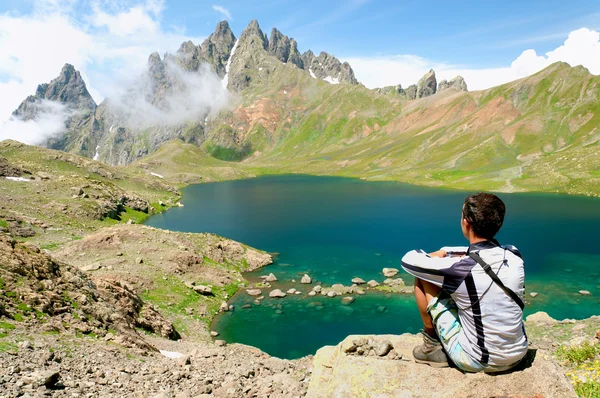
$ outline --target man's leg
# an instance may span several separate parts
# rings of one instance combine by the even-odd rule
[[[431,317],[427,311],[428,304],[436,297],[441,290],[439,287],[428,282],[415,278],[415,296],[418,308],[424,325],[423,338],[423,344],[416,347],[413,351],[413,355],[417,363],[422,363],[437,367],[447,367],[448,365],[446,354],[444,353],[442,345],[438,337]]]
[[[437,334],[431,318],[427,311],[428,304],[431,300],[438,295],[441,290],[441,288],[431,283],[422,280],[418,278],[415,278],[414,287],[414,292],[417,304],[423,323],[425,332],[432,337],[437,338]]]

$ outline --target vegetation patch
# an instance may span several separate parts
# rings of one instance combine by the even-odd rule
[[[574,347],[561,346],[556,352],[557,357],[567,362],[567,366],[571,369],[566,374],[579,397],[592,398],[600,396],[600,345],[586,342],[578,346]]]

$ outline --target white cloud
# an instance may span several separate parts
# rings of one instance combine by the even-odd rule
[[[36,120],[30,120],[24,121],[16,117],[12,116],[7,120],[0,124],[1,139],[11,139],[32,145],[40,144],[49,138],[59,135],[65,131],[65,123],[69,117],[75,114],[71,111],[67,110],[65,106],[59,103],[51,101],[44,101],[33,106],[38,107],[37,111]]]
[[[148,57],[154,51],[161,53],[174,52],[182,42],[189,40],[199,44],[204,38],[187,36],[184,31],[164,27],[161,23],[161,14],[164,7],[162,0],[133,0],[136,4],[130,5],[130,0],[114,0],[104,1],[105,7],[100,8],[98,0],[90,4],[73,0],[36,0],[32,12],[28,14],[0,13],[0,126],[9,119],[11,114],[28,95],[34,94],[38,84],[46,83],[58,76],[65,63],[72,63],[81,73],[91,94],[98,103],[120,91],[122,86],[138,78],[145,68]],[[0,130],[0,140],[7,138],[8,130],[5,124]],[[82,8],[91,11],[82,13]]]
[[[435,70],[438,81],[451,78],[460,75],[464,77],[470,90],[476,90],[485,89],[515,80],[535,73],[555,62],[561,61],[566,62],[573,66],[582,65],[590,70],[592,74],[600,75],[600,33],[586,28],[582,28],[569,34],[563,45],[543,55],[538,55],[536,51],[532,49],[526,50],[508,66],[495,68],[478,69],[458,67],[450,64],[437,62],[414,55],[402,55],[387,57],[380,57],[364,58],[358,57],[345,59],[353,68],[358,80],[370,88],[401,84],[406,87],[417,82],[431,67]]]
[[[213,10],[214,10],[222,14],[226,19],[231,21],[233,19],[229,10],[221,6],[217,5],[214,5],[212,6]]]

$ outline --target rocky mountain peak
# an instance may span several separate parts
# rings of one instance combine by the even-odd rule
[[[269,39],[268,46],[268,51],[272,54],[282,62],[287,62],[289,57],[290,49],[290,41],[288,37],[284,35],[279,31],[275,28],[273,28]]]
[[[240,37],[240,41],[246,41],[251,40],[256,37],[264,50],[268,49],[269,43],[266,36],[261,29],[259,25],[257,20],[252,20],[249,25],[245,28]]]
[[[466,82],[462,76],[456,76],[456,77],[450,80],[451,81],[443,80],[438,84],[437,92],[438,91],[439,92],[451,88],[456,90],[463,91],[467,92],[468,91]]]
[[[304,65],[304,69],[308,70],[311,76],[327,81],[332,84],[337,84],[343,82],[353,84],[358,84],[351,66],[346,62],[342,63],[335,57],[325,52],[321,52],[317,58],[312,51],[309,50],[301,55]]]
[[[40,104],[44,101],[50,101],[57,102],[65,106],[71,110],[77,110],[83,116],[88,116],[95,111],[97,105],[89,93],[80,72],[75,69],[73,65],[69,64],[65,64],[57,78],[53,79],[50,83],[42,84],[37,87],[35,95],[27,97],[13,113],[13,115],[25,120],[35,119],[41,111]]]
[[[419,81],[417,84],[416,98],[421,98],[431,96],[437,92],[437,83],[434,69],[430,69]]]
[[[231,30],[227,21],[222,21],[217,24],[214,32],[198,47],[198,62],[193,64],[191,70],[198,70],[200,60],[206,62],[211,65],[211,67],[222,79],[225,74],[225,68],[236,40],[235,36]]]

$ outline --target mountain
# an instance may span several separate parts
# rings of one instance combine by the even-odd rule
[[[325,52],[316,57],[310,50],[300,54],[296,41],[274,28],[268,37],[253,20],[237,39],[226,22],[219,23],[214,33],[199,46],[185,42],[175,54],[151,54],[148,69],[138,82],[138,90],[132,90],[132,98],[142,95],[144,107],[149,104],[159,115],[153,120],[152,113],[142,112],[145,125],[133,123],[132,99],[119,107],[118,101],[110,99],[99,105],[80,130],[66,135],[64,149],[91,157],[93,152],[100,160],[113,164],[128,164],[156,151],[164,142],[177,138],[197,146],[211,157],[230,162],[232,168],[345,175],[376,179],[394,179],[430,185],[449,185],[457,187],[481,186],[510,191],[526,189],[553,190],[591,194],[599,190],[589,189],[590,181],[599,178],[594,173],[600,113],[598,79],[583,68],[557,63],[532,76],[483,91],[469,92],[462,76],[438,82],[432,69],[415,84],[405,88],[398,86],[369,90],[357,82],[351,67]],[[235,93],[235,100],[226,99],[227,106],[219,108],[211,104],[195,103],[189,93],[200,91],[210,83]],[[173,123],[163,121],[182,110],[190,111],[188,117]],[[197,84],[189,80],[207,76],[212,78]],[[567,163],[573,167],[569,171],[562,166]],[[223,90],[211,92],[211,98]]]

